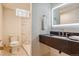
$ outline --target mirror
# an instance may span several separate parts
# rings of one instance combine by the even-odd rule
[[[79,3],[65,3],[67,4],[62,4],[54,8],[52,8],[52,25],[57,25],[64,24],[68,24],[79,23]]]

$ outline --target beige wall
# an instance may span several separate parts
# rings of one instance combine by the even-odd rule
[[[79,23],[79,8],[75,8],[77,9],[70,10],[61,14],[60,17],[60,24],[66,24],[75,23]]]
[[[20,26],[20,18],[16,16],[16,11],[14,10],[9,9],[5,8],[4,9],[4,35],[11,35],[9,34],[19,35],[20,33],[20,29],[21,31]]]
[[[2,36],[3,28],[2,30],[3,26],[2,27],[3,19],[3,7],[0,3],[0,40],[2,40]]]
[[[3,12],[3,27],[4,31],[3,29],[4,39],[6,43],[8,43],[9,37],[12,36],[17,36],[18,37],[20,42],[24,44],[22,44],[23,46],[26,50],[29,56],[30,54],[31,56],[32,51],[31,53],[31,47],[32,33],[32,26],[31,28],[32,22],[32,18],[31,20],[32,16],[32,13],[31,15],[32,11],[32,5],[31,4],[2,4],[4,5]],[[27,17],[22,17],[16,16],[16,8],[23,8],[24,9],[29,11],[29,15],[31,16]],[[8,7],[6,6],[8,5]],[[26,6],[28,5],[28,7]],[[12,8],[13,6],[13,10]],[[9,8],[9,6],[10,6],[10,7]],[[16,6],[18,7],[15,7]],[[24,8],[23,7],[24,5]]]
[[[9,37],[11,36],[15,36],[20,37],[21,28],[19,27],[21,27],[20,18],[16,16],[16,14],[15,10],[4,8],[3,17],[3,30],[4,28],[3,32],[4,36],[4,40],[8,43]]]

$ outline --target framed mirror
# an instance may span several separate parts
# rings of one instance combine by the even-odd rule
[[[53,8],[52,9],[52,25],[57,25],[70,24],[74,24],[79,23],[79,3],[66,3],[64,4],[65,3],[61,4]]]

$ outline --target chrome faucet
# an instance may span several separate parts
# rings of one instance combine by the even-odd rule
[[[59,32],[59,36],[64,36],[64,32]]]
[[[60,31],[58,35],[61,36],[61,32]]]
[[[59,29],[62,31],[59,32],[59,36],[64,36],[64,29]]]
[[[66,36],[67,38],[69,33],[67,32],[66,32]]]
[[[62,29],[62,36],[64,36],[64,29]]]

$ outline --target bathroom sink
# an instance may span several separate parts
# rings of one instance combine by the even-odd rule
[[[76,39],[79,37],[77,37],[73,39],[68,37],[56,36],[51,36],[51,37],[60,39],[65,40],[76,42],[79,42],[79,39]]]
[[[75,41],[79,41],[79,36],[69,36],[69,39]]]

